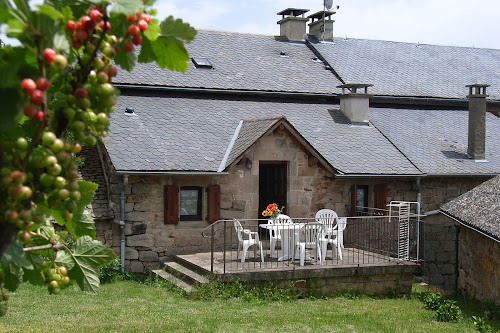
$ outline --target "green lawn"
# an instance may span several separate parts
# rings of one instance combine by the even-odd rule
[[[49,295],[44,288],[25,284],[9,299],[9,313],[0,319],[0,332],[198,332],[398,332],[475,332],[472,322],[465,320],[459,323],[440,323],[433,320],[431,311],[423,309],[422,303],[416,299],[378,299],[367,297],[352,299],[341,297],[326,299],[309,299],[279,302],[250,301],[241,299],[217,299],[213,301],[194,300],[188,299],[167,288],[127,281],[103,285],[97,295],[85,294],[74,288],[69,288],[57,296]]]

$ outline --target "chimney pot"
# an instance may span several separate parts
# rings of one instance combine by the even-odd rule
[[[331,16],[335,14],[335,11],[320,11],[307,17],[313,21],[309,25],[309,34],[314,35],[318,40],[323,41],[328,41],[333,42],[333,24],[335,21],[331,19]]]

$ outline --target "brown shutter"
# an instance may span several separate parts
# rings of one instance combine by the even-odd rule
[[[206,188],[207,194],[207,223],[213,223],[220,219],[220,197],[221,191],[219,185],[211,185]]]
[[[165,212],[164,211],[165,221],[166,224],[177,224],[179,221],[179,187],[175,186],[167,185],[164,190]]]
[[[357,206],[356,208],[357,202],[357,185],[352,185],[351,188],[351,216],[356,216],[357,214]]]
[[[375,208],[382,209],[384,210],[387,209],[387,188],[386,184],[376,184],[374,188],[375,195],[374,196],[374,204]],[[386,214],[382,212],[378,212],[382,215]]]

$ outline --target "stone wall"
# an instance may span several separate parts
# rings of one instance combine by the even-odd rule
[[[417,187],[415,179],[379,178],[335,178],[317,164],[309,165],[308,155],[283,131],[264,136],[244,153],[255,162],[249,171],[244,165],[237,164],[227,169],[227,175],[213,176],[129,176],[125,192],[125,202],[126,268],[135,272],[143,272],[149,268],[157,267],[162,262],[177,254],[187,254],[210,250],[209,239],[201,236],[201,231],[208,226],[206,219],[207,197],[203,194],[203,221],[181,221],[175,225],[164,224],[164,185],[205,187],[215,184],[221,185],[221,218],[226,219],[250,219],[261,218],[258,208],[259,198],[259,162],[287,161],[287,206],[284,212],[292,217],[313,217],[316,211],[323,208],[333,209],[341,216],[346,216],[351,199],[351,188],[353,184],[369,186],[369,207],[374,205],[374,186],[381,183],[387,183],[387,202],[394,200],[417,201]],[[439,208],[444,203],[469,190],[484,180],[476,178],[430,178],[422,178],[422,212]],[[97,237],[119,254],[120,244],[120,194],[123,187],[123,176],[115,174],[108,158],[104,155],[106,177],[109,181],[110,199],[115,218],[112,223],[104,221],[97,223]],[[425,219],[434,223],[443,224],[444,220],[438,215]],[[433,246],[434,255],[438,259],[441,245]],[[438,272],[445,268],[436,267]]]
[[[461,225],[459,236],[459,288],[471,297],[480,300],[485,300],[494,299],[500,305],[500,243],[482,235],[481,234]]]

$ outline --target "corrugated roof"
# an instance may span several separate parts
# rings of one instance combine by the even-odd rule
[[[488,91],[491,99],[500,100],[500,50],[407,43],[376,40],[335,38],[333,43],[316,43],[312,44],[324,57],[346,83],[370,83],[375,85],[369,91],[375,95],[425,97],[457,98],[464,99],[468,92],[466,85],[477,83],[492,85]]]
[[[443,206],[441,209],[448,214],[473,227],[478,229],[494,237],[500,241],[500,175],[488,181],[487,181]]]

